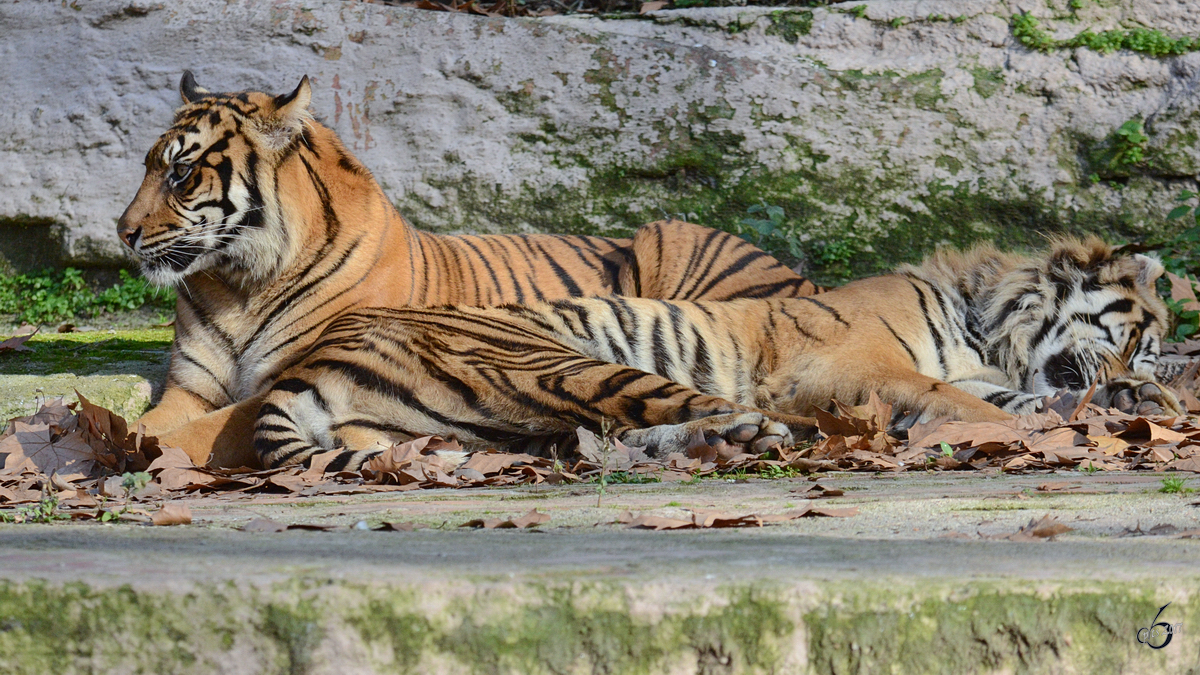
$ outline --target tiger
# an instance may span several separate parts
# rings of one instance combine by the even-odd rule
[[[803,296],[821,290],[762,251],[732,234],[680,221],[661,221],[638,228],[631,239],[556,235],[438,235],[416,230],[398,213],[368,169],[309,110],[313,90],[306,75],[288,95],[258,92],[214,93],[200,87],[189,70],[178,84],[182,101],[171,126],[146,153],[143,183],[117,223],[117,233],[151,283],[176,288],[178,297],[168,377],[159,403],[138,421],[168,443],[198,439],[224,453],[217,461],[225,466],[254,461],[250,450],[257,397],[313,343],[328,323],[352,308],[522,303],[611,294],[684,299]],[[201,465],[212,457],[192,457]]]
[[[1059,240],[1043,255],[1004,254],[986,243],[966,252],[940,250],[916,266],[902,266],[892,274],[860,280],[817,296],[708,302],[609,297],[561,300],[530,306],[365,309],[347,313],[330,323],[303,358],[280,375],[264,398],[255,422],[254,449],[265,467],[304,463],[317,453],[341,449],[328,470],[353,469],[393,444],[429,434],[455,438],[467,450],[542,451],[550,444],[566,444],[576,426],[596,430],[608,419],[618,440],[660,457],[702,441],[722,452],[758,452],[812,434],[816,411],[835,401],[865,404],[872,392],[895,407],[899,424],[945,417],[972,422],[997,422],[1037,410],[1047,395],[1064,390],[1081,397],[1095,385],[1092,401],[1146,414],[1184,413],[1173,393],[1154,382],[1154,367],[1169,320],[1165,305],[1153,289],[1163,265],[1145,255],[1123,255],[1096,238]]]

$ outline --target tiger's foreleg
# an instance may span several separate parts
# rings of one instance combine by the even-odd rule
[[[214,406],[197,396],[178,386],[168,385],[157,405],[138,419],[134,426],[138,423],[144,424],[151,435],[161,435],[178,428],[215,410]]]
[[[197,466],[208,466],[228,468],[248,467],[261,468],[253,446],[255,420],[264,395],[258,395],[199,417],[174,430],[158,436],[160,445],[181,448]]]

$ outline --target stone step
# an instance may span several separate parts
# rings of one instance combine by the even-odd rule
[[[623,509],[670,515],[688,507],[743,513],[784,509],[807,480],[611,486],[598,508],[595,487],[437,491],[300,500],[278,495],[188,500],[198,524],[174,528],[79,523],[0,526],[0,672],[9,673],[848,673],[1187,673],[1200,659],[1200,644],[1191,633],[1200,618],[1200,542],[1181,538],[1117,536],[1153,525],[1196,526],[1191,497],[1159,493],[1157,476],[1068,473],[1054,476],[1053,493],[1036,492],[1047,476],[907,475],[898,480],[839,475],[820,480],[849,497],[817,500],[812,505],[860,508],[858,517],[797,520],[785,525],[743,530],[651,532],[607,524]],[[1076,528],[1052,541],[998,541],[973,534],[1003,533],[1047,512]],[[553,519],[537,530],[469,531],[455,526],[471,518],[518,515],[535,505]],[[341,531],[256,534],[233,529],[254,518],[344,526]],[[1168,601],[1159,621],[1184,628],[1164,649],[1151,649],[1136,638]],[[443,527],[403,533],[344,529],[357,521],[409,520]]]

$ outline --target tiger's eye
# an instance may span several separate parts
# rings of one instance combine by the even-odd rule
[[[192,170],[192,165],[180,162],[173,165],[171,175],[172,181],[179,182],[187,178],[190,174]]]

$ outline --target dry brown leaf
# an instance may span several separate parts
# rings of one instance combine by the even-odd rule
[[[805,499],[812,499],[843,496],[844,492],[839,489],[835,489],[827,488],[818,484],[815,484],[808,488],[802,487],[795,488],[790,491],[793,493],[798,494]]]
[[[655,0],[651,2],[643,2],[639,9],[639,14],[645,14],[663,9],[664,7],[668,6],[669,2],[665,0]]]
[[[921,439],[919,447],[934,448],[944,442],[951,446],[961,445],[968,446],[976,446],[984,442],[999,443],[1027,443],[1029,439],[1028,435],[1005,424],[990,422],[948,422]]]
[[[1087,438],[1095,443],[1098,450],[1107,456],[1121,456],[1124,452],[1126,448],[1130,447],[1129,443],[1119,438],[1108,436],[1099,436],[1089,435]]]
[[[1161,445],[1173,443],[1177,444],[1188,440],[1186,435],[1164,427],[1144,417],[1138,417],[1129,422],[1125,430],[1117,434],[1122,439],[1133,439],[1139,445]]]
[[[419,458],[440,451],[462,452],[461,445],[454,441],[448,441],[438,436],[427,436],[393,446],[378,456],[365,463],[363,469],[368,472],[375,473],[395,473],[407,467]]]
[[[27,459],[40,471],[48,475],[58,471],[69,471],[90,474],[94,468],[96,456],[93,449],[76,430],[62,435],[55,433],[54,428],[46,424],[29,425],[15,420],[13,434],[0,440],[0,454],[7,453],[4,466],[6,471],[20,467]]]
[[[1166,276],[1170,284],[1170,292],[1172,300],[1177,301],[1183,301],[1183,311],[1200,311],[1200,302],[1198,302],[1193,286],[1193,282],[1189,279],[1180,277],[1167,271]]]
[[[152,514],[151,519],[152,524],[156,526],[168,526],[186,524],[192,523],[192,515],[190,509],[187,505],[167,503],[160,510]]]
[[[161,454],[152,462],[147,466],[146,471],[152,474],[164,469],[171,468],[196,468],[190,457],[181,449],[175,447],[165,446],[160,448]]]
[[[21,352],[24,351],[32,351],[32,349],[24,345],[32,336],[32,333],[28,335],[23,335],[15,336],[0,342],[0,352],[11,351]]]
[[[1190,457],[1192,458],[1176,460],[1167,465],[1167,468],[1179,471],[1185,471],[1197,473],[1200,473],[1200,457]]]
[[[1049,482],[1038,485],[1036,489],[1039,492],[1059,492],[1079,489],[1082,486],[1063,481],[1057,482]]]
[[[342,450],[330,450],[313,456],[310,460],[308,469],[307,469],[299,475],[306,480],[312,482],[316,482],[322,480],[325,475],[326,469],[330,463],[342,454]]]
[[[1059,522],[1055,516],[1046,515],[1039,519],[1031,519],[1029,523],[1013,534],[988,537],[992,539],[1000,539],[1012,541],[1033,541],[1039,539],[1049,539],[1074,529]]]
[[[1152,461],[1159,462],[1170,462],[1174,460],[1175,456],[1170,447],[1156,446],[1151,448],[1148,455]]]

